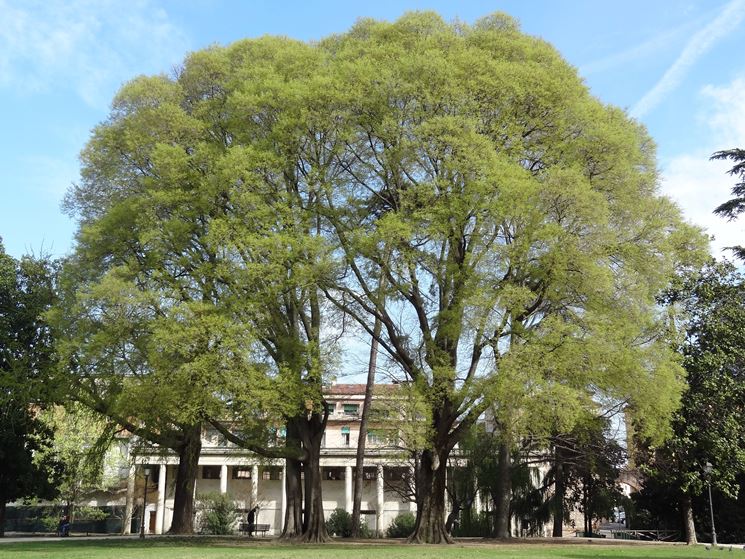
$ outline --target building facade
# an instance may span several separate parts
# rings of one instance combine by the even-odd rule
[[[202,435],[202,444],[195,495],[216,492],[230,496],[240,511],[247,511],[255,506],[259,507],[256,524],[269,524],[269,534],[280,534],[286,507],[284,460],[268,460],[226,441],[215,429],[204,429]],[[359,420],[364,398],[365,385],[338,384],[328,387],[325,396],[329,406],[329,417],[323,441],[321,462],[324,511],[326,518],[334,509],[341,508],[351,513],[353,500],[353,478],[359,431]],[[416,512],[415,504],[405,497],[403,484],[411,468],[380,434],[379,430],[372,429],[368,434],[363,477],[362,506],[363,520],[371,530],[383,533],[396,516],[404,512]],[[151,473],[145,519],[145,532],[159,534],[169,531],[173,513],[174,489],[178,458],[156,449],[140,451],[129,469],[126,500],[127,516],[131,520],[134,503],[141,503],[143,490],[135,485],[135,476],[147,467]],[[125,533],[131,529],[131,521],[125,518]]]

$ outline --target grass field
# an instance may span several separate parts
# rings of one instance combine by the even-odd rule
[[[0,544],[0,559],[226,559],[417,559],[428,558],[459,559],[562,558],[571,559],[600,558],[639,559],[650,558],[665,559],[688,558],[726,559],[745,558],[745,551],[741,548],[717,550],[706,550],[704,546],[619,544],[541,544],[537,543],[509,544],[462,543],[446,546],[419,546],[386,543],[374,544],[352,544],[334,543],[323,545],[290,545],[270,542],[262,543],[214,539],[200,539],[180,540],[171,539],[92,541],[78,541],[74,540]]]

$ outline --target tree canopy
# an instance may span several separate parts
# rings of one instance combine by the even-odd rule
[[[75,255],[68,264],[69,290],[63,313],[69,333],[60,350],[80,380],[81,399],[124,420],[159,444],[184,449],[203,423],[250,419],[253,410],[276,410],[287,422],[296,457],[316,466],[326,417],[322,403],[322,379],[335,363],[333,340],[348,319],[377,342],[390,373],[408,382],[422,404],[427,433],[417,450],[417,526],[412,541],[448,542],[444,521],[445,464],[456,443],[490,405],[506,442],[528,424],[536,431],[566,430],[599,401],[621,402],[649,435],[661,436],[682,389],[682,375],[654,298],[677,270],[703,251],[703,238],[658,191],[654,145],[641,126],[592,97],[574,70],[544,41],[522,34],[513,20],[498,13],[470,25],[446,23],[434,13],[408,13],[394,23],[360,20],[349,32],[311,44],[271,36],[193,52],[173,76],[139,77],[123,87],[83,153],[82,181],[68,194],[67,207],[80,221]],[[304,533],[324,540],[320,489],[306,469]]]
[[[53,433],[38,418],[39,411],[56,397],[53,369],[54,357],[51,328],[43,316],[55,300],[54,280],[55,272],[50,262],[44,258],[24,257],[19,261],[6,254],[0,239],[0,465],[0,537],[4,534],[6,504],[17,499],[36,497],[53,497],[55,492],[54,482],[59,472],[57,460],[37,460],[36,455],[50,446]]]

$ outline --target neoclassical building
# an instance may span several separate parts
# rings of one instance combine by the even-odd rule
[[[204,429],[202,435],[202,445],[195,494],[218,492],[229,495],[240,509],[245,511],[259,505],[256,523],[270,525],[269,535],[281,532],[286,504],[283,460],[271,461],[229,443],[214,429]],[[328,387],[325,394],[329,407],[329,418],[323,441],[321,462],[324,511],[327,517],[336,507],[352,512],[353,492],[353,477],[359,429],[359,417],[363,403],[365,386],[353,384],[336,384]],[[362,501],[363,518],[370,530],[383,531],[399,513],[416,510],[415,504],[405,497],[402,484],[409,467],[396,451],[385,444],[377,430],[369,431],[366,447]],[[131,519],[132,503],[142,503],[142,488],[136,488],[134,476],[147,467],[151,480],[145,519],[145,532],[160,534],[167,532],[170,527],[173,512],[174,486],[178,458],[154,448],[151,452],[141,451],[134,459],[136,466],[130,467],[127,488],[127,511]],[[125,522],[125,533],[132,523]]]

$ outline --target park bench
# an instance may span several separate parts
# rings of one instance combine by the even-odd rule
[[[253,533],[254,535],[259,534],[265,537],[270,528],[270,524],[257,524],[251,525],[245,522],[241,522],[239,526],[239,533],[246,534]],[[252,527],[252,531],[248,529]]]

